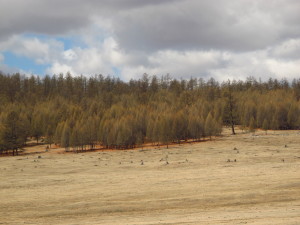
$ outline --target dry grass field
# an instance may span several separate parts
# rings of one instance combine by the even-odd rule
[[[300,131],[271,131],[266,135],[264,131],[259,131],[254,134],[238,131],[238,135],[232,136],[225,128],[223,136],[211,141],[190,144],[176,145],[166,148],[152,148],[122,151],[103,151],[74,154],[57,154],[50,151],[46,153],[0,158],[0,224],[43,224],[70,225],[103,224],[107,225],[146,224],[152,225],[161,224],[228,224],[232,225],[239,224],[271,224],[296,225],[300,224]],[[37,148],[45,149],[43,145]]]

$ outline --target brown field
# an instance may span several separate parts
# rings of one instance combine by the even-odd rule
[[[266,135],[264,131],[259,131],[254,134],[238,132],[236,136],[229,135],[229,130],[225,129],[224,136],[211,141],[199,143],[172,146],[168,149],[164,148],[151,148],[142,150],[112,151],[94,152],[74,154],[53,154],[52,150],[47,153],[0,158],[0,224],[46,224],[67,225],[100,224],[110,225],[125,224],[206,224],[256,224],[271,224],[296,225],[300,224],[300,131],[271,131]],[[44,146],[38,146],[33,150],[44,149]]]

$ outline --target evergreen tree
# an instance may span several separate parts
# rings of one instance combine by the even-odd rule
[[[236,100],[233,95],[231,83],[229,81],[226,88],[225,86],[225,91],[223,95],[225,99],[225,103],[223,113],[223,119],[224,123],[230,125],[232,130],[232,134],[235,135],[235,125],[237,124],[237,120],[238,116],[237,113],[237,109]]]
[[[30,77],[18,74],[7,75],[0,73],[0,152],[11,151],[15,154],[16,150],[25,145],[26,138],[34,137],[38,142],[43,138],[50,147],[53,142],[67,148],[71,147],[75,150],[94,149],[96,145],[113,148],[129,148],[148,142],[166,144],[192,139],[197,140],[203,137],[218,135],[221,131],[222,125],[230,126],[234,135],[236,124],[244,127],[270,129],[299,129],[300,125],[299,114],[299,97],[300,83],[299,79],[293,81],[291,85],[285,80],[270,79],[266,82],[257,81],[251,76],[245,81],[230,81],[220,84],[213,79],[206,81],[202,79],[179,80],[173,79],[168,75],[160,79],[155,76],[151,77],[145,74],[141,79],[124,82],[117,78],[98,75],[87,78],[83,77],[74,77],[69,73],[56,76],[46,76],[42,78],[35,76]]]
[[[14,110],[11,110],[5,117],[3,122],[1,134],[2,145],[2,149],[11,150],[12,150],[13,155],[18,154],[18,149],[23,146],[26,141],[27,133],[26,135],[25,118],[20,117],[20,113]]]

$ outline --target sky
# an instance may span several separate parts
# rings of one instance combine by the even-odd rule
[[[295,0],[138,0],[0,0],[0,71],[7,73],[19,72],[28,75],[51,75],[70,72],[74,76],[82,75],[91,76],[98,74],[120,77],[124,81],[140,78],[144,74],[161,76],[167,74],[176,79],[202,78],[207,79],[211,77],[221,81],[229,79],[245,79],[250,76],[267,81],[269,77],[280,79],[285,78],[289,80],[300,77],[300,1]]]

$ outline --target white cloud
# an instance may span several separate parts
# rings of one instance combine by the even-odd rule
[[[263,78],[261,79],[268,78],[275,75],[271,72],[266,64],[266,55],[265,51],[261,50],[262,51],[258,51],[243,53],[230,53],[230,56],[227,65],[212,69],[210,72],[211,76],[215,77],[217,80],[222,81],[229,79],[244,80],[249,76],[253,76],[257,78]]]
[[[31,38],[21,36],[15,36],[4,42],[0,42],[0,51],[9,51],[18,56],[26,57],[34,61],[38,64],[50,65],[45,72],[49,74],[56,74],[69,72],[74,75],[92,75],[102,73],[105,75],[113,74],[113,67],[120,65],[122,62],[122,55],[119,51],[117,43],[115,42],[113,38],[108,38],[98,43],[96,47],[92,45],[84,48],[76,47],[66,50],[64,50],[64,44],[61,42],[51,38],[47,38],[39,39],[35,37]],[[6,66],[4,71],[8,71],[8,67]],[[3,64],[1,68],[4,68]]]
[[[74,74],[75,74],[75,73],[72,68],[71,66],[64,64],[58,63],[60,62],[56,62],[52,64],[51,68],[48,68],[46,72],[46,73],[52,75],[58,75],[62,73],[65,74],[69,72],[69,73]]]
[[[213,77],[221,82],[228,79],[244,80],[250,76],[256,77],[258,79],[266,80],[271,77],[280,79],[284,77],[290,80],[300,75],[300,59],[288,61],[284,59],[278,59],[270,58],[267,50],[262,50],[250,52],[242,53],[218,51],[187,51],[183,52],[177,51],[164,51],[148,56],[147,60],[148,60],[147,66],[143,65],[131,66],[124,65],[122,68],[123,79],[128,80],[133,77],[138,79],[143,73],[147,73],[151,75],[164,75],[169,73],[172,77],[177,78],[203,77],[206,78]]]
[[[63,58],[68,61],[73,61],[77,59],[78,57],[75,51],[71,49],[69,49],[63,52]]]
[[[98,43],[98,48],[90,46],[91,47],[82,48],[76,47],[72,49],[67,50],[62,53],[60,58],[52,59],[55,62],[47,69],[47,73],[52,74],[57,74],[61,72],[65,73],[70,72],[74,75],[93,75],[101,73],[105,75],[113,75],[113,67],[121,66],[122,62],[122,55],[119,51],[118,47],[116,43],[112,38],[108,38],[103,41],[101,45]]]
[[[289,78],[299,78],[300,74],[300,59],[293,61],[281,61],[272,59],[268,59],[267,61],[266,59],[266,63],[271,72],[276,75],[277,78],[284,78],[282,77]]]
[[[165,51],[160,51],[151,55],[147,57],[148,63],[146,66],[128,67],[125,66],[122,72],[123,76],[126,77],[126,75],[131,76],[138,77],[145,73],[160,75],[170,74],[174,77],[181,78],[188,78],[191,76],[206,76],[208,70],[219,66],[227,61],[226,54],[221,52],[213,51],[186,51],[184,52],[167,50]]]
[[[248,76],[264,77],[279,76],[293,77],[298,76],[300,55],[300,3],[296,0],[284,0],[268,1],[250,0],[246,1],[232,0],[228,1],[222,0],[203,1],[193,0],[168,0],[164,1],[154,0],[145,1],[135,0],[105,0],[101,1],[87,0],[68,0],[64,1],[52,0],[29,0],[25,2],[22,0],[0,1],[0,52],[7,51],[33,60],[38,64],[50,65],[46,71],[49,75],[70,72],[75,75],[113,74],[116,68],[120,71],[120,76],[125,80],[139,77],[144,73],[159,75],[171,74],[175,78],[189,78],[190,76],[213,77],[222,80],[229,78],[244,79]],[[66,50],[63,42],[56,40],[56,34],[65,36],[76,36],[84,45],[74,43]],[[22,33],[43,34],[48,38],[25,37]],[[2,62],[1,68],[5,67]]]
[[[12,36],[11,38],[4,42],[0,42],[0,51],[9,51],[13,53],[18,56],[26,57],[32,59],[38,64],[44,64],[51,63],[52,58],[54,58],[58,56],[63,49],[63,43],[58,41],[54,39],[41,40],[35,37],[31,38],[25,37],[21,35],[17,36]]]
[[[300,59],[300,38],[298,39],[290,39],[284,42],[279,45],[274,47],[269,50],[271,58],[272,56],[274,57],[283,59],[288,60],[296,59]]]
[[[238,79],[245,80],[247,77],[252,76],[257,78],[261,78],[262,80],[266,80],[271,77],[279,79],[286,78],[291,81],[294,78],[299,77],[300,73],[300,58],[293,60],[288,61],[283,58],[270,58],[267,50],[261,50],[259,51],[243,53],[233,53],[229,62],[227,66],[218,68],[211,70],[211,75],[221,81],[228,79]]]
[[[150,53],[141,51],[126,51],[120,47],[114,38],[110,37],[98,42],[97,45],[91,45],[84,48],[76,47],[64,51],[63,43],[52,39],[43,39],[15,36],[8,41],[0,43],[0,50],[9,50],[18,55],[27,57],[33,60],[37,63],[46,64],[50,64],[45,73],[52,75],[69,72],[74,75],[85,75],[89,76],[97,74],[110,75],[114,75],[114,68],[118,69],[122,79],[128,81],[132,78],[139,78],[144,73],[157,76],[168,74],[175,78],[206,77],[204,78],[213,77],[220,81],[231,79],[244,79],[249,76],[253,76],[257,78],[267,79],[270,77],[285,77],[289,79],[299,76],[300,67],[299,44],[299,39],[292,39],[281,43],[272,47],[256,51],[238,52],[219,50],[187,50],[183,51],[177,50],[162,50]],[[4,56],[0,54],[1,69],[10,72],[23,72],[14,68],[9,68],[3,64]]]

